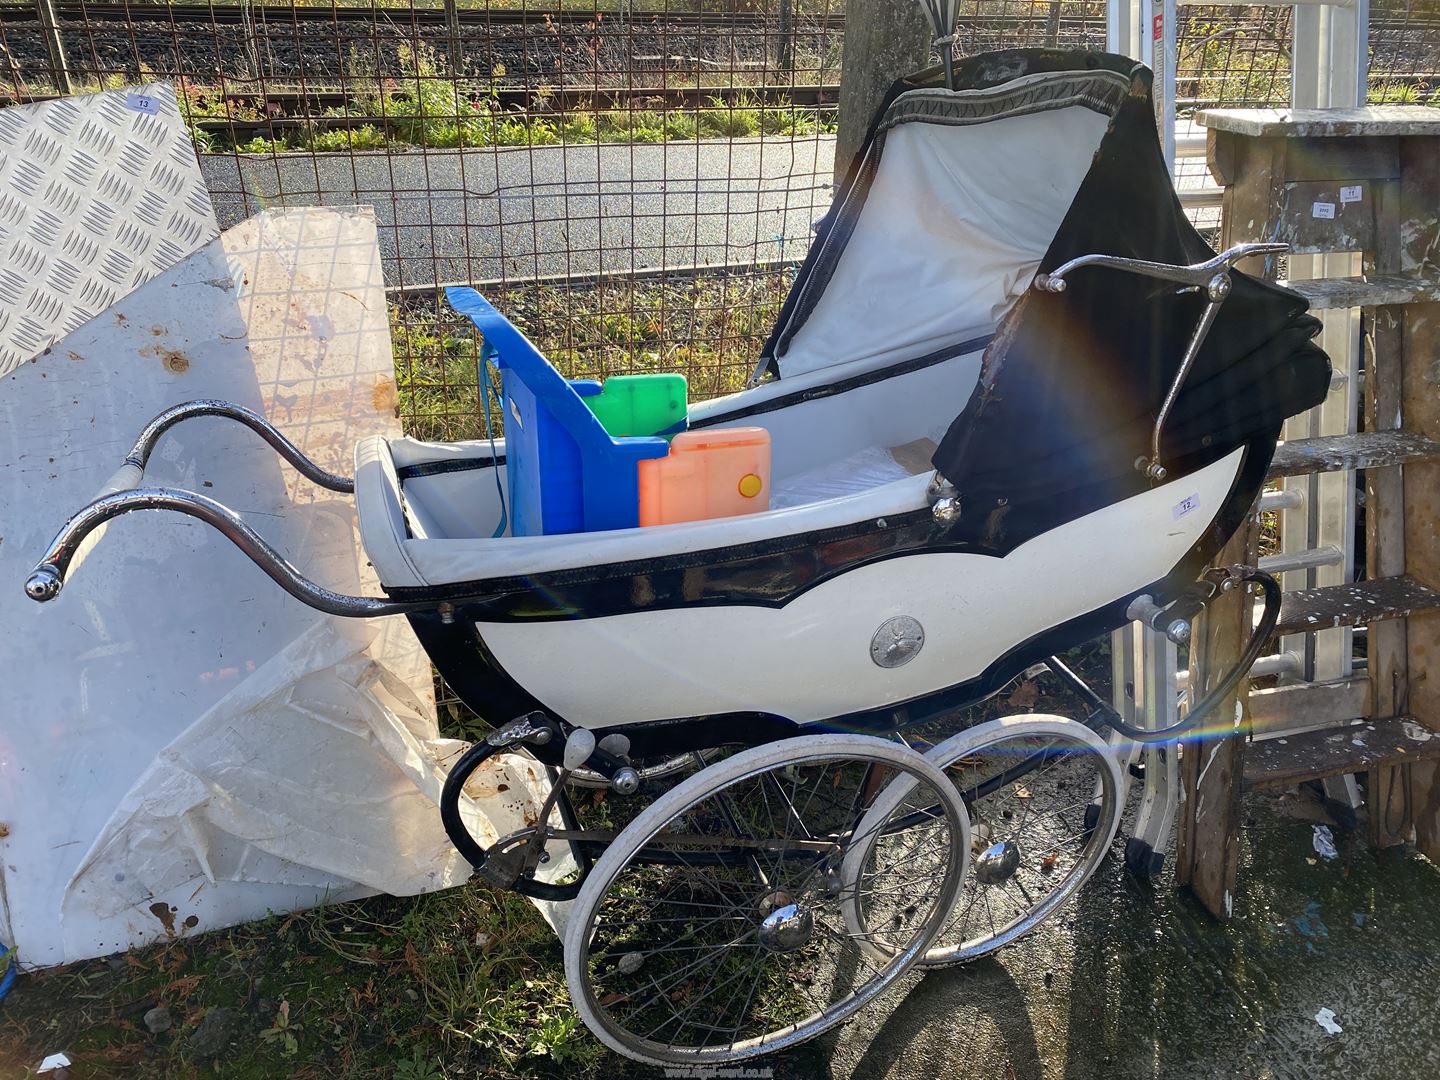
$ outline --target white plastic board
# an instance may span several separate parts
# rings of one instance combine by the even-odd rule
[[[403,619],[358,622],[325,617],[291,599],[217,533],[192,519],[151,511],[117,518],[75,568],[57,600],[38,606],[21,593],[25,576],[68,514],[83,505],[120,463],[145,421],[172,403],[202,397],[226,398],[262,411],[323,467],[349,475],[353,444],[368,433],[398,434],[390,341],[374,222],[369,210],[311,209],[262,214],[232,229],[0,381],[0,669],[0,819],[7,827],[0,870],[9,922],[0,931],[26,966],[58,963],[375,890],[412,894],[464,881],[470,873],[443,835],[435,805],[446,764],[461,744],[438,738],[429,693],[431,670]],[[351,498],[309,485],[245,427],[208,417],[181,424],[162,440],[146,471],[149,482],[200,490],[236,510],[307,575],[338,592],[376,594],[375,579],[359,548]],[[511,772],[509,805],[489,804],[493,823],[509,832],[539,777]]]

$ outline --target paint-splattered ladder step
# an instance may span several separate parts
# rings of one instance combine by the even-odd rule
[[[1246,751],[1244,763],[1244,781],[1247,788],[1258,789],[1290,786],[1306,781],[1400,765],[1440,757],[1440,732],[1430,731],[1408,716],[1359,723],[1349,726],[1289,735],[1252,742]]]
[[[1403,430],[1391,430],[1340,435],[1287,441],[1278,445],[1268,473],[1272,479],[1305,474],[1360,469],[1384,468],[1415,461],[1440,460],[1440,445],[1420,434]]]
[[[1432,589],[1406,574],[1353,583],[1291,592],[1284,595],[1276,630],[1279,635],[1323,630],[1343,626],[1366,625],[1383,620],[1404,618],[1416,611],[1440,608],[1440,591]]]
[[[1440,301],[1440,280],[1405,274],[1375,274],[1357,277],[1342,277],[1280,282],[1307,298],[1312,310],[1327,310],[1423,303]]]

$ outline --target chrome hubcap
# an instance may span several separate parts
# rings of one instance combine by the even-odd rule
[[[1018,846],[1011,840],[993,842],[977,855],[974,862],[975,877],[978,882],[989,885],[999,884],[1010,878],[1019,866],[1021,854]]]
[[[804,946],[813,937],[814,917],[810,910],[800,905],[784,890],[778,890],[762,898],[758,907],[761,918],[758,934],[761,945],[774,952],[789,952]]]

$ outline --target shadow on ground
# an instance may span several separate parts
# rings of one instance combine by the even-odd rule
[[[940,1077],[1010,1080],[1249,1077],[1407,1080],[1440,1075],[1440,870],[1405,850],[1374,854],[1358,834],[1340,836],[1340,855],[1330,862],[1316,855],[1313,824],[1279,814],[1273,800],[1250,801],[1242,855],[1242,887],[1232,924],[1221,927],[1165,877],[1151,886],[1134,881],[1113,856],[1083,891],[1080,901],[1035,935],[979,965],[913,978],[840,1031],[771,1063],[777,1078],[832,1077],[838,1080],[933,1080]],[[1328,1007],[1342,1031],[1328,1034],[1315,1015]]]

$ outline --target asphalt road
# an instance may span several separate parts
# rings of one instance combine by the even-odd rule
[[[808,247],[813,223],[830,204],[834,136],[682,142],[646,145],[615,144],[445,151],[441,150],[266,156],[203,156],[201,162],[223,228],[268,206],[372,204],[376,209],[387,286],[539,276],[626,273],[652,268],[801,257]]]

